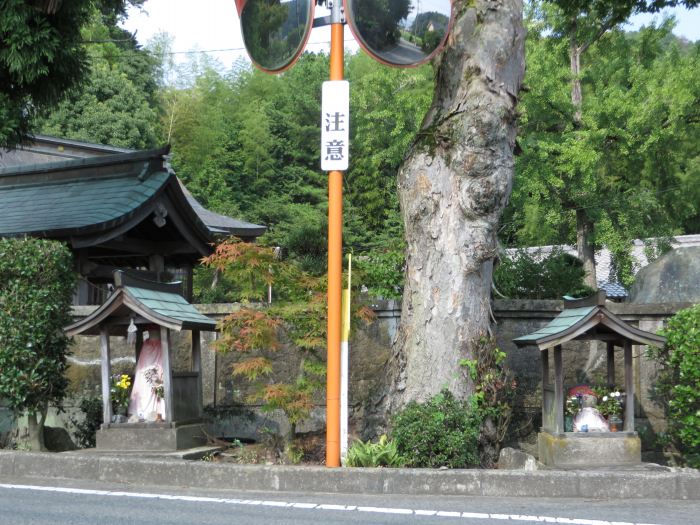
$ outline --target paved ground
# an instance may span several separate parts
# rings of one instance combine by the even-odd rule
[[[669,500],[591,500],[564,498],[510,498],[443,496],[420,496],[359,494],[349,495],[298,492],[281,494],[198,488],[141,487],[105,482],[94,482],[17,478],[12,483],[0,482],[0,522],[16,525],[73,525],[186,524],[195,523],[208,525],[249,524],[253,525],[318,523],[329,524],[394,524],[413,523],[431,525],[497,525],[504,522],[517,522],[525,525],[539,523],[564,523],[580,525],[695,525],[700,511],[700,502]]]

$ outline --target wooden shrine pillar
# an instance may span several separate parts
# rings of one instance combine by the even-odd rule
[[[101,376],[102,388],[103,410],[103,420],[105,426],[111,423],[112,418],[111,391],[111,362],[110,349],[109,330],[106,325],[102,325],[100,329],[101,355]]]
[[[555,404],[555,432],[562,433],[565,431],[564,420],[564,409],[563,374],[562,353],[562,349],[561,345],[556,345],[554,349],[555,382],[554,386],[555,392],[554,400]]]
[[[615,366],[614,353],[615,347],[614,343],[609,341],[607,344],[607,383],[608,388],[612,389],[615,385]]]
[[[203,413],[203,403],[202,380],[201,349],[201,335],[199,330],[192,330],[191,334],[192,338],[192,370],[197,373],[197,404],[198,416],[201,417]]]
[[[173,394],[173,382],[171,346],[170,331],[167,327],[161,326],[160,331],[162,352],[163,364],[163,383],[164,391],[165,413],[165,421],[169,423],[173,421],[174,417]]]
[[[542,383],[542,427],[549,429],[550,427],[549,423],[551,419],[548,411],[549,405],[548,400],[551,396],[550,392],[551,386],[550,379],[549,356],[549,350],[545,349],[540,352],[541,361]]]
[[[626,397],[625,406],[624,431],[633,432],[635,427],[634,420],[634,403],[635,398],[632,355],[632,346],[631,341],[627,340],[624,343],[624,356],[625,386]]]

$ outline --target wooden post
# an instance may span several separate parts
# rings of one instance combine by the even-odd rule
[[[203,413],[203,407],[202,378],[201,355],[201,336],[199,330],[192,330],[192,370],[197,373],[197,414],[201,417]]]
[[[171,362],[170,342],[170,331],[168,328],[161,326],[160,328],[163,363],[163,381],[164,391],[165,413],[165,420],[169,423],[173,421],[173,378]]]
[[[545,427],[547,420],[546,409],[547,403],[546,396],[547,398],[547,393],[546,389],[550,383],[549,356],[549,350],[545,349],[540,352],[541,358],[542,380],[542,426]]]
[[[634,421],[634,402],[635,397],[632,358],[632,343],[628,340],[624,342],[624,357],[625,379],[625,385],[626,399],[624,425],[624,431],[632,432],[635,428]]]
[[[139,328],[136,333],[135,348],[135,354],[136,364],[138,365],[139,358],[142,350],[143,344],[143,333],[142,329]]]
[[[101,371],[102,387],[103,409],[103,421],[105,426],[111,423],[112,415],[111,396],[110,392],[111,388],[111,363],[109,335],[108,327],[104,325],[100,329],[101,355]]]
[[[614,352],[615,346],[613,342],[607,342],[607,380],[608,386],[611,390],[615,385],[615,369]]]
[[[565,431],[564,422],[564,406],[563,383],[562,349],[561,345],[556,345],[554,349],[555,381],[555,430],[557,433],[561,433]]]

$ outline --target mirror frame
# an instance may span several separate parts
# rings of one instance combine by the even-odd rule
[[[354,37],[364,52],[377,61],[389,67],[408,68],[417,67],[433,59],[445,47],[448,37],[452,30],[455,18],[454,5],[453,0],[449,0],[450,4],[450,13],[448,27],[439,45],[427,56],[418,62],[405,64],[399,64],[385,60],[370,49],[361,36],[361,34],[355,24],[352,8],[352,4],[353,0],[343,0],[343,6],[347,23]],[[241,0],[244,2],[247,0]]]
[[[242,14],[248,2],[256,0],[236,0],[235,3],[239,19],[239,24],[241,31],[241,36],[247,53],[251,61],[255,67],[264,72],[272,74],[280,74],[293,66],[304,51],[310,37],[313,26],[315,12],[316,0],[309,0],[309,18],[305,28],[303,37],[298,48],[286,64],[278,68],[274,69],[267,68],[255,61],[251,53],[245,38],[245,32],[243,26]]]

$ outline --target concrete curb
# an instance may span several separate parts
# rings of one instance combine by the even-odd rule
[[[296,492],[300,491],[353,494],[456,495],[466,496],[619,499],[652,498],[657,499],[700,500],[700,472],[693,470],[665,471],[571,471],[546,470],[530,472],[505,470],[362,469],[356,468],[328,469],[323,467],[242,465],[181,460],[89,455],[0,451],[0,478],[21,477],[113,482],[142,486],[146,485],[258,491]]]

